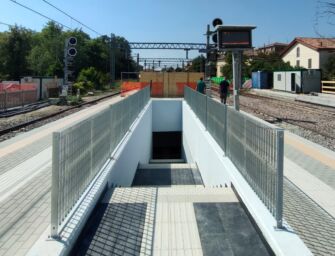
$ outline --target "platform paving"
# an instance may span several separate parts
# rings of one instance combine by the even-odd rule
[[[285,178],[284,183],[284,218],[288,223],[297,233],[314,255],[322,255],[326,256],[331,255],[335,255],[335,219],[289,180]]]
[[[51,144],[52,132],[72,123],[82,119],[121,99],[121,97],[116,97],[93,106],[38,128],[22,134],[0,143],[0,251],[0,255],[17,256],[25,255],[34,244],[40,237],[50,224],[51,198]]]
[[[1,185],[0,190],[6,195],[0,198],[0,255],[24,255],[48,226],[50,222],[50,206],[51,154],[49,166],[46,159],[41,153],[50,148],[51,138],[51,132],[55,129],[61,127],[62,120],[58,120],[56,126],[48,124],[45,129],[43,127],[39,128],[39,132],[33,131],[0,144],[0,179]],[[285,154],[284,211],[285,220],[289,223],[315,255],[335,255],[334,233],[335,199],[334,201],[335,191],[334,185],[335,175],[333,154],[324,152],[320,147],[315,147],[301,138],[298,142],[286,143]],[[146,249],[143,253],[141,245],[140,255],[149,255],[149,252],[154,252],[158,255],[170,253],[175,255],[179,253],[201,255],[202,250],[200,237],[191,239],[195,241],[190,248],[187,240],[174,240],[178,235],[184,237],[184,229],[180,231],[181,222],[175,222],[175,217],[185,213],[191,231],[196,222],[196,217],[189,215],[194,209],[193,204],[197,202],[208,202],[219,203],[223,200],[220,192],[208,195],[209,191],[199,193],[199,189],[204,186],[197,187],[197,193],[173,190],[174,195],[170,195],[169,189],[173,188],[146,188],[122,188],[122,192],[114,193],[102,203],[109,204],[111,200],[116,203],[146,204],[145,212],[154,211],[157,219],[155,224],[162,223],[158,228],[161,238],[156,234],[156,228],[147,231]],[[26,177],[22,180],[22,175],[9,175],[9,172],[39,155],[46,164],[37,169],[38,164],[25,169],[20,169]],[[157,244],[162,237],[168,241],[173,246],[171,250],[159,247],[155,248],[151,241]],[[147,189],[146,195],[152,199],[141,199],[139,192],[135,193],[136,189]],[[171,209],[167,216],[165,209]],[[129,204],[125,209],[132,209]],[[142,241],[146,234],[142,233]],[[183,244],[173,245],[182,241]],[[127,189],[133,189],[131,194]],[[189,237],[195,232],[189,232]],[[116,210],[111,206],[110,211]],[[62,125],[68,125],[68,121]]]
[[[116,249],[116,255],[203,255],[203,247],[204,245],[200,239],[197,220],[193,204],[206,202],[214,205],[217,203],[223,204],[232,203],[239,203],[233,191],[229,188],[207,188],[197,185],[180,185],[171,187],[148,187],[114,188],[109,191],[94,212],[71,253],[71,255],[112,255]],[[234,242],[238,243],[237,237],[231,237]],[[216,254],[205,254],[208,255],[218,255]]]

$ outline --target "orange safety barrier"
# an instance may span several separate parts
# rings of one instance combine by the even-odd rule
[[[17,84],[11,83],[6,84],[2,83],[0,83],[0,91],[4,91],[11,92],[25,90],[23,91],[32,90],[36,90],[36,84],[28,83]]]
[[[187,82],[189,83],[181,82],[176,82],[177,90],[176,94],[178,95],[176,96],[183,96],[184,94],[184,86],[187,86],[195,90],[197,85],[197,82]]]
[[[128,92],[136,90],[139,90],[145,87],[145,86],[149,84],[145,82],[132,82],[126,81],[121,84],[121,96],[126,96]]]
[[[163,82],[152,82],[151,91],[151,96],[154,97],[163,97],[164,95],[164,86]]]

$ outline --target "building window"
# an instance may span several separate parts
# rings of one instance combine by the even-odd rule
[[[300,57],[300,47],[297,47],[296,52],[297,57]]]
[[[296,62],[296,66],[299,67],[300,67],[300,60],[297,60]]]
[[[312,67],[312,59],[310,59],[312,58],[308,59],[308,68],[311,69]]]
[[[281,81],[281,74],[278,74],[277,76],[277,80],[280,81]]]

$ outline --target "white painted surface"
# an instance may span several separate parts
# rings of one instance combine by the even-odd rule
[[[286,76],[285,72],[274,72],[273,77],[273,89],[285,91],[286,89]]]
[[[226,167],[222,164],[222,160],[224,153],[223,151],[209,134],[186,102],[183,102],[183,144],[188,145],[189,153],[197,164],[202,177],[203,181],[206,186],[223,186],[230,183],[230,181]]]
[[[152,128],[153,132],[163,132],[182,131],[182,99],[152,99]]]
[[[62,240],[60,241],[47,238],[50,233],[50,227],[46,230],[35,244],[30,250],[28,256],[53,255],[68,255],[85,224],[90,214],[97,203],[100,196],[107,184],[113,183],[119,185],[130,186],[139,162],[146,163],[149,161],[150,157],[152,117],[151,101],[150,101],[134,122],[125,136],[116,149],[112,154],[111,159],[107,161],[105,165],[90,186],[85,191],[70,215],[69,221],[65,226],[61,234]]]
[[[319,69],[320,67],[320,60],[319,52],[304,45],[299,43],[298,43],[292,47],[282,58],[284,62],[290,62],[290,65],[294,67],[294,65],[295,67],[298,59],[300,62],[300,67],[307,68],[308,68],[308,59],[312,59],[312,69]],[[300,55],[301,56],[297,57],[297,50],[298,46],[300,49]]]
[[[116,160],[111,171],[109,178],[109,184],[115,184],[119,186],[131,186],[137,167],[139,163],[148,163],[151,157],[152,133],[152,102],[151,100],[145,108],[143,112],[135,123],[130,129],[130,133],[125,138],[118,148],[114,157]]]
[[[222,184],[224,182],[233,183],[236,190],[253,218],[276,255],[294,256],[297,255],[313,255],[296,234],[288,227],[288,231],[275,229],[276,223],[274,218],[240,173],[229,159],[225,157],[223,152],[218,145],[208,133],[185,101],[183,104],[183,125],[184,139],[188,144],[193,157],[198,166],[204,182],[205,186],[213,186]]]

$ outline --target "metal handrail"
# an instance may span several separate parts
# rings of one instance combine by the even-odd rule
[[[150,99],[150,91],[148,86],[138,92],[94,115],[89,118],[66,127],[59,131],[53,133],[52,175],[51,208],[51,236],[57,238],[67,221],[74,211],[76,205],[83,195],[85,191],[96,177],[103,166],[110,158],[117,146],[128,131],[131,125],[144,107]]]
[[[283,202],[283,181],[284,141],[284,130],[276,127],[246,113],[233,109],[187,87],[185,87],[185,92],[184,97],[186,101],[208,131],[225,153],[227,157],[231,160],[244,178],[276,219],[278,228],[282,228]],[[202,110],[206,110],[205,117]]]

